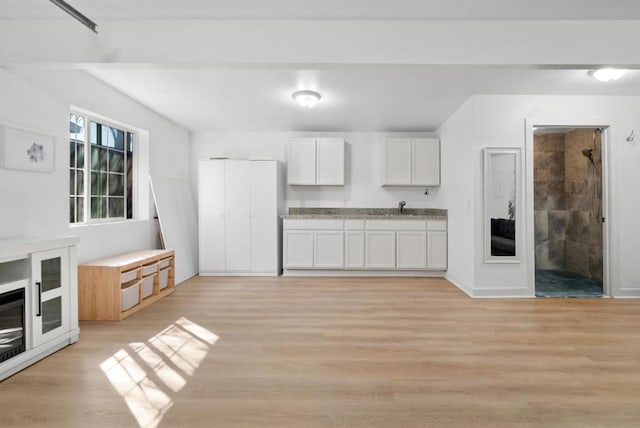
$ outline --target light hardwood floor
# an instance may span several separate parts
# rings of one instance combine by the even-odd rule
[[[120,322],[81,322],[81,341],[0,383],[0,426],[123,427],[147,426],[176,427],[503,427],[613,427],[640,426],[640,302],[631,300],[563,299],[472,300],[443,279],[393,278],[195,278],[179,286],[176,293]]]

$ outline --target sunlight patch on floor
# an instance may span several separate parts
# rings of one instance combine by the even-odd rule
[[[140,342],[130,343],[128,349],[121,349],[102,363],[100,367],[116,390],[123,398],[141,428],[155,428],[173,405],[171,394],[176,394],[188,383],[187,378],[193,375],[206,356],[211,346],[218,340],[218,336],[205,328],[182,317],[144,343]]]

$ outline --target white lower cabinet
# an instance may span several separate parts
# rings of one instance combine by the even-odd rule
[[[401,269],[427,269],[427,231],[396,231],[396,268]]]
[[[33,318],[33,333],[32,340],[33,346],[37,347],[69,331],[69,268],[69,252],[67,247],[33,253],[31,257],[32,279],[34,288],[32,292],[34,297],[32,302]]]
[[[77,341],[79,333],[78,316],[77,245],[80,240],[76,237],[65,237],[54,239],[30,239],[0,240],[0,381],[60,349]]]
[[[370,269],[394,269],[396,260],[395,231],[365,231],[365,240],[366,267]]]
[[[365,270],[370,271],[395,270],[409,272],[430,271],[443,271],[447,269],[447,227],[446,220],[390,219],[373,219],[369,220],[355,219],[308,219],[292,218],[283,221],[283,263],[286,270],[306,269],[311,270]]]
[[[284,230],[284,260],[285,268],[293,269],[298,268],[313,268],[314,264],[314,235],[313,231],[290,230]]]
[[[314,234],[314,268],[323,268],[340,269],[344,267],[344,263],[343,248],[344,248],[343,237],[344,233],[341,231],[316,231]]]
[[[345,243],[344,264],[346,269],[363,269],[365,266],[365,235],[364,231],[351,231],[347,230],[345,233]]]
[[[445,270],[447,267],[447,231],[429,231],[427,238],[427,268],[435,270]]]

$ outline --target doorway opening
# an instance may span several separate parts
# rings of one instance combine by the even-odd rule
[[[554,127],[535,127],[533,138],[534,224],[535,248],[535,296],[540,297],[602,297],[604,293],[604,277],[603,178],[603,129],[591,127],[568,128]]]

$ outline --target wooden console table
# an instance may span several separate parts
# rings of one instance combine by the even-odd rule
[[[78,296],[80,320],[121,320],[127,317],[175,291],[175,255],[173,250],[143,250],[96,261],[78,266],[78,282],[79,292]]]

